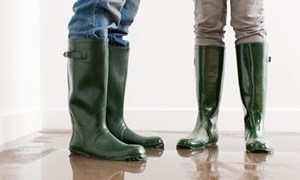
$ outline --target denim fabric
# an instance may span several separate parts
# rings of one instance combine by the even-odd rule
[[[140,1],[141,0],[126,0],[126,1],[122,9],[121,10],[121,20],[117,29],[113,28],[109,29],[109,41],[111,45],[119,45],[129,47],[129,42],[123,39],[124,38],[122,37],[127,35],[129,30],[128,31],[129,26],[133,23],[134,18],[136,15],[139,7]]]
[[[224,46],[224,36],[225,32],[224,28],[226,24],[227,8],[227,0],[194,0],[195,9],[194,13],[195,21],[195,27],[194,25],[195,33],[195,45],[209,45]],[[266,42],[266,35],[263,12],[263,0],[230,0],[231,14],[231,25],[235,33],[236,40],[235,43],[238,44],[245,43],[262,42]]]
[[[113,45],[125,46],[128,47],[130,43],[122,38],[127,35],[129,26],[131,25],[137,13],[140,2],[140,0],[77,0],[73,7],[74,14],[71,19],[68,26],[69,30],[69,39],[80,39],[84,38],[101,39],[109,39],[109,43]]]

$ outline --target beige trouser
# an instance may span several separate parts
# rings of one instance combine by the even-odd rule
[[[195,16],[195,24],[194,28],[195,38],[195,45],[209,45],[224,46],[224,36],[225,32],[224,27],[226,25],[227,5],[227,0],[194,0],[195,8],[194,14]],[[230,23],[234,30],[236,39],[235,44],[247,43],[260,42],[265,42],[266,35],[263,12],[263,0],[230,0],[231,10],[231,23]]]

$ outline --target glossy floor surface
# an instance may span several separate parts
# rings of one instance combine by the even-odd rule
[[[242,134],[236,133],[221,133],[218,147],[212,147],[196,151],[185,150],[177,151],[175,147],[178,139],[187,135],[186,133],[166,132],[139,132],[144,135],[160,135],[164,140],[166,145],[165,150],[146,150],[149,157],[146,162],[115,162],[83,157],[70,154],[67,148],[70,137],[70,131],[45,130],[27,136],[1,146],[0,147],[0,179],[5,180],[104,180],[186,180],[209,179],[274,179],[283,180],[300,179],[300,134],[294,133],[277,133],[269,134],[269,137],[276,149],[273,154],[250,154],[244,152],[244,143]]]

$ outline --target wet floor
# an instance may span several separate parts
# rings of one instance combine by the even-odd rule
[[[147,162],[121,162],[107,161],[83,157],[70,154],[67,148],[70,137],[70,131],[54,130],[44,130],[27,136],[1,146],[0,147],[0,180],[67,180],[69,179],[78,180],[179,180],[218,179],[274,179],[283,180],[300,179],[300,133],[273,133],[268,135],[276,149],[273,154],[253,154],[244,152],[244,141],[241,133],[221,133],[218,146],[214,147],[210,147],[203,150],[185,150],[177,151],[175,148],[177,140],[181,137],[185,137],[186,133],[168,132],[139,132],[144,135],[160,135],[164,140],[166,145],[165,150],[147,150],[148,158]]]

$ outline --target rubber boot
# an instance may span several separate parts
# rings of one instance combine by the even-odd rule
[[[236,46],[237,61],[240,92],[241,98],[244,106],[245,118],[244,116],[245,132],[246,150],[249,152],[269,152],[273,151],[273,147],[267,139],[265,135],[264,124],[265,109],[266,89],[267,68],[268,58],[266,47],[265,43],[251,43],[247,44],[241,44]]]
[[[124,120],[123,111],[124,113],[124,100],[126,83],[128,66],[129,49],[128,47],[114,46],[109,46],[109,72],[108,85],[107,108],[107,118],[106,116],[107,125],[112,134],[116,137],[123,142],[130,144],[136,144],[141,145],[147,148],[163,148],[164,146],[162,139],[159,137],[147,137],[141,136],[137,134],[130,129],[129,129]]]
[[[146,157],[145,149],[141,146],[135,145],[128,145],[120,141],[111,134],[106,125],[107,86],[108,78],[108,44],[106,40],[82,39],[75,40],[69,40],[69,51],[64,53],[64,56],[69,57],[68,66],[69,103],[69,109],[72,122],[72,136],[69,149],[73,153],[86,156],[92,156],[108,160],[144,160]]]
[[[219,110],[219,106],[221,95],[222,83],[223,75],[224,53],[224,47],[214,46],[196,46],[195,51],[195,58],[196,80],[197,95],[198,107],[198,115],[196,124],[191,134],[186,138],[180,139],[177,144],[177,148],[204,148],[209,145],[215,145],[218,140],[218,136],[217,121]]]

